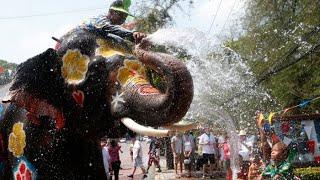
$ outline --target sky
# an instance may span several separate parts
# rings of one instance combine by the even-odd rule
[[[23,0],[0,0],[1,4],[0,11],[0,59],[16,63],[20,63],[46,50],[47,48],[54,47],[55,43],[51,38],[52,36],[57,37],[61,36],[73,27],[79,24],[84,20],[106,12],[112,0],[96,0],[92,1],[84,0]],[[243,0],[194,0],[195,2],[190,9],[187,4],[181,4],[182,8],[188,9],[184,12],[177,8],[172,11],[174,17],[175,23],[174,27],[181,28],[196,28],[201,31],[205,32],[209,36],[220,36],[227,32],[221,28],[227,29],[231,24],[232,19],[235,19],[237,13],[242,11],[243,4]],[[210,27],[213,21],[215,14],[217,14],[211,29]],[[221,4],[219,8],[220,1]]]

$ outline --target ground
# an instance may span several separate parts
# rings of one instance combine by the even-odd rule
[[[132,164],[131,158],[129,152],[129,142],[127,143],[119,143],[122,147],[123,153],[120,154],[120,156],[122,164],[121,163],[122,170],[120,170],[120,180],[122,180],[130,179],[131,178],[126,177],[132,173]],[[174,170],[167,170],[166,165],[165,156],[164,158],[162,155],[160,164],[161,162],[162,171],[161,173],[155,172],[157,170],[153,167],[151,167],[148,174],[148,180],[173,180],[177,179],[175,176]],[[145,164],[145,167],[147,167],[147,161],[148,157],[147,152],[148,154],[149,145],[144,140],[142,143],[143,156],[143,160]],[[202,172],[196,172],[192,175],[195,177],[191,178],[180,178],[180,180],[190,180],[201,179],[202,174],[200,173]],[[137,169],[137,170],[133,179],[138,180],[142,179],[142,173],[141,169]],[[214,178],[217,179],[226,179],[220,176],[219,178]]]

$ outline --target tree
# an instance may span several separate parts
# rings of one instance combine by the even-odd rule
[[[13,76],[16,70],[17,64],[11,63],[6,62],[8,61],[0,60],[0,70],[1,68],[0,77],[0,85],[3,85],[9,83],[13,78]]]
[[[244,58],[250,66],[257,79],[255,85],[261,84],[267,88],[273,97],[275,97],[281,104],[284,107],[298,104],[302,99],[315,97],[320,95],[320,81],[318,68],[320,64],[320,22],[319,1],[295,0],[290,1],[280,0],[277,1],[273,0],[249,0],[247,3],[247,12],[242,21],[245,32],[241,37],[225,42],[226,46],[232,48]],[[319,102],[316,102],[311,106],[302,112],[314,112],[320,104]]]
[[[193,4],[193,0],[153,0],[155,1],[139,0],[141,1],[137,1],[136,8],[136,15],[137,13],[136,20],[136,29],[139,31],[143,32],[152,33],[161,28],[173,25],[174,21],[172,17],[171,10],[177,9],[178,7],[180,11],[184,11],[182,7],[181,8],[181,4],[186,2],[190,4],[190,5]]]

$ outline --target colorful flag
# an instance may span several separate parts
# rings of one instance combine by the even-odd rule
[[[272,123],[272,117],[273,117],[275,113],[271,112],[268,117],[269,124],[271,125]]]

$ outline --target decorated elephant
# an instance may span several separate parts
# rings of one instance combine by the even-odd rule
[[[0,161],[4,164],[0,179],[105,179],[100,142],[100,138],[104,136],[113,137],[122,137],[128,130],[122,123],[130,129],[146,135],[156,134],[160,136],[166,136],[169,130],[157,130],[145,127],[139,124],[156,127],[170,125],[181,120],[189,108],[193,95],[193,84],[191,75],[183,63],[170,55],[147,50],[148,44],[146,40],[138,45],[133,50],[120,39],[112,36],[103,37],[81,30],[77,30],[69,33],[62,38],[58,49],[49,49],[19,65],[8,95],[3,101],[3,109],[0,124],[2,148]],[[165,81],[165,88],[158,88],[151,84],[146,74],[146,68],[156,71]]]

